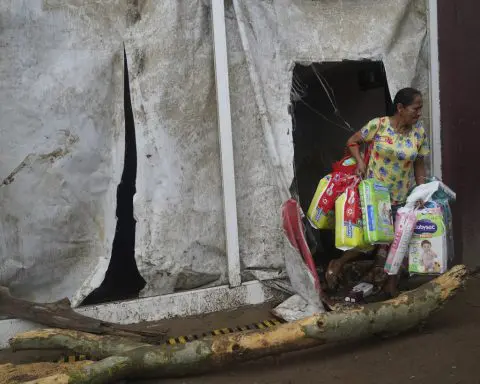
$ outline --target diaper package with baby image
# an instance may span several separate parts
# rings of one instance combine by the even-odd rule
[[[360,205],[360,198],[356,184],[348,188],[335,202],[335,247],[344,251],[355,248],[364,251],[369,251],[372,247],[367,244],[364,239],[362,217],[362,213]]]
[[[393,222],[391,212],[391,203],[389,189],[382,183],[374,179],[367,179],[360,182],[359,189],[361,201],[361,206],[363,214],[363,224],[365,241],[369,244],[390,244],[394,238],[394,233]]]
[[[444,219],[442,209],[439,204],[429,201],[424,208],[417,211],[417,220],[412,238],[409,247],[409,272],[412,274],[439,274],[444,273],[447,269],[447,237]]]
[[[412,190],[407,199],[405,206],[401,208],[397,211],[395,223],[395,235],[393,243],[389,250],[385,267],[385,272],[391,275],[397,274],[408,252],[410,243],[417,223],[417,211],[416,206],[418,202],[423,202],[431,200],[439,190],[439,183],[429,183],[417,186]]]

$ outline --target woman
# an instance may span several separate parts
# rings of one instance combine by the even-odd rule
[[[369,122],[359,131],[349,138],[347,145],[352,155],[357,160],[357,172],[360,176],[379,180],[389,187],[392,204],[392,214],[395,219],[396,212],[405,202],[409,191],[414,184],[424,184],[426,175],[424,157],[430,153],[426,132],[420,120],[423,104],[421,92],[412,88],[404,88],[397,93],[393,103],[394,111],[393,115],[374,119]],[[393,296],[396,292],[397,280],[395,275],[388,279],[388,284],[384,284],[387,277],[382,273],[388,248],[379,246],[377,250],[376,270],[366,279],[379,285],[384,285],[385,291]],[[359,257],[362,253],[353,250],[345,252],[341,258],[331,262],[327,271],[327,283],[331,289],[339,284],[340,276],[349,262]],[[366,165],[360,151],[360,146],[363,142],[371,148],[370,161]]]

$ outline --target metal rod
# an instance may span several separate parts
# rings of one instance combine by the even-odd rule
[[[430,136],[432,152],[432,167],[433,175],[441,179],[442,175],[442,157],[441,132],[440,87],[439,66],[438,15],[437,0],[429,0],[428,4],[429,10],[428,14],[429,26],[430,67]]]
[[[219,133],[220,140],[221,166],[223,190],[224,210],[226,243],[228,263],[228,271],[229,283],[232,288],[241,285],[240,262],[239,249],[235,181],[231,119],[228,68],[226,35],[225,20],[224,0],[212,0],[212,14],[216,87]]]

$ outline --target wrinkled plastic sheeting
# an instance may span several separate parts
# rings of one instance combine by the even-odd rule
[[[407,0],[369,1],[327,1],[281,0],[272,2],[252,0],[226,2],[226,23],[231,96],[232,123],[238,211],[240,248],[243,277],[262,275],[277,276],[289,248],[281,230],[279,207],[289,195],[288,191],[293,175],[293,151],[291,118],[288,112],[292,72],[295,61],[312,62],[370,59],[383,59],[386,68],[391,92],[412,84],[424,91],[428,90],[428,70],[420,54],[426,52],[426,28],[425,3]],[[146,1],[138,11],[139,16],[126,41],[137,135],[138,155],[137,195],[134,200],[137,221],[136,257],[140,272],[148,283],[141,295],[168,293],[178,289],[178,279],[185,269],[190,271],[190,288],[201,285],[210,273],[211,285],[225,283],[227,278],[216,109],[210,11],[207,1],[187,3],[170,0],[161,2]]]
[[[390,92],[394,95],[400,89],[407,86],[416,86],[427,95],[429,86],[426,4],[425,0],[387,0],[383,1],[369,0],[356,1],[334,0],[279,0],[273,1],[233,0],[243,45],[249,62],[249,69],[257,102],[261,107],[261,119],[266,138],[273,140],[269,143],[270,155],[279,176],[279,188],[285,192],[292,177],[293,148],[291,142],[291,118],[286,107],[289,103],[293,69],[295,62],[305,63],[350,60],[383,60],[386,70]],[[428,103],[425,103],[426,118],[425,122],[428,127]]]
[[[297,319],[311,315],[314,313],[321,313],[325,312],[324,306],[320,298],[320,293],[315,287],[315,279],[305,263],[302,257],[296,249],[290,248],[285,257],[286,270],[293,290],[296,294],[288,299],[277,307],[275,314],[283,318],[288,321],[292,321],[293,318]]]
[[[68,296],[75,306],[101,282],[109,261],[115,228],[116,189],[123,169],[124,136],[123,109],[123,49],[122,40],[125,9],[98,2],[47,0],[5,0],[0,2],[0,43],[1,49],[0,72],[0,202],[0,285],[8,286],[15,296],[37,301],[52,301]]]
[[[130,29],[126,44],[137,137],[138,169],[137,178],[137,193],[134,199],[136,226],[136,259],[140,272],[147,282],[143,296],[167,293],[183,288],[185,271],[189,271],[189,289],[227,283],[227,261],[225,245],[215,85],[210,7],[204,1],[184,2],[170,1],[147,1],[139,11],[138,20]],[[226,17],[228,41],[234,154],[236,178],[240,249],[244,278],[261,275],[272,278],[278,276],[287,244],[281,229],[279,209],[282,202],[275,179],[275,174],[258,117],[258,112],[248,72],[248,67],[232,9],[227,9]]]

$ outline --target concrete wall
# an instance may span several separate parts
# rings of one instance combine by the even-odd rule
[[[458,200],[453,208],[456,243],[456,259],[474,267],[480,264],[478,253],[480,246],[480,235],[477,227],[480,223],[480,173],[478,166],[480,117],[479,112],[480,91],[478,75],[480,67],[480,51],[479,47],[480,25],[478,21],[480,14],[480,0],[438,0],[438,7],[440,71],[440,88],[443,155],[443,180],[456,191]]]

